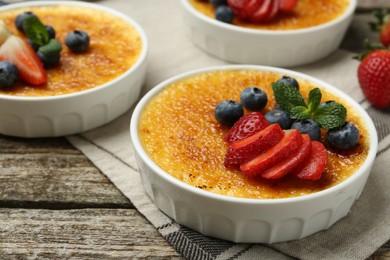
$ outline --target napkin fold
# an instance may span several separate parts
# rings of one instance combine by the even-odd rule
[[[353,53],[339,50],[330,56],[316,63],[293,69],[323,80],[343,90],[359,102],[367,111],[374,121],[378,132],[380,142],[376,160],[365,188],[360,198],[356,201],[349,214],[329,229],[300,240],[274,244],[238,244],[204,236],[178,224],[158,210],[143,190],[141,180],[134,157],[134,150],[130,139],[129,128],[132,109],[109,124],[91,131],[67,137],[68,141],[86,155],[112,182],[156,228],[160,233],[180,254],[189,259],[289,259],[293,257],[301,259],[365,259],[390,239],[390,176],[390,110],[385,111],[375,110],[365,99],[357,83],[356,70],[359,62],[352,60]],[[106,0],[99,3],[116,9],[130,16],[143,27],[149,40],[148,72],[142,95],[165,79],[183,72],[204,67],[229,64],[204,53],[189,41],[180,13],[180,3],[176,0],[158,0],[138,1]]]

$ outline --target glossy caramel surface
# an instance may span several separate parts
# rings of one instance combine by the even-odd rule
[[[348,110],[347,120],[357,125],[361,135],[358,146],[350,151],[340,152],[328,148],[328,160],[327,167],[320,181],[305,181],[292,176],[286,176],[278,180],[267,180],[260,178],[248,178],[240,172],[226,169],[223,164],[224,158],[227,148],[224,138],[229,129],[219,124],[214,117],[214,108],[221,101],[231,99],[239,101],[240,91],[249,86],[256,86],[266,91],[269,101],[263,112],[273,109],[274,99],[270,84],[283,76],[276,73],[253,71],[226,71],[207,73],[187,78],[170,85],[152,99],[147,104],[139,120],[139,135],[143,147],[154,162],[177,179],[204,190],[224,195],[245,198],[259,198],[263,199],[286,198],[308,194],[323,190],[341,182],[353,174],[358,167],[362,164],[367,156],[369,147],[367,131],[363,123],[349,105],[330,93],[326,92],[322,89],[323,97],[322,101],[331,100],[336,100],[344,104]],[[307,96],[308,92],[316,86],[302,79],[298,79],[303,95]],[[323,131],[322,142],[325,133]]]
[[[42,23],[53,26],[56,31],[56,38],[63,46],[59,65],[53,68],[47,69],[48,79],[48,83],[41,86],[31,86],[25,83],[21,82],[7,90],[0,90],[0,94],[14,95],[19,96],[51,96],[72,93],[90,89],[108,82],[122,74],[134,65],[137,61],[140,55],[142,48],[142,41],[138,32],[124,20],[106,12],[91,8],[85,7],[63,5],[65,6],[39,6],[22,8],[0,12],[0,19],[4,20],[10,30],[15,34],[24,37],[21,33],[18,32],[14,24],[15,17],[19,14],[26,11],[31,11],[38,16]],[[90,46],[87,52],[80,54],[72,53],[65,44],[65,36],[73,30],[82,30],[88,33],[90,38]]]
[[[270,21],[256,24],[250,22],[246,22],[238,19],[234,19],[233,24],[239,26],[253,29],[274,30],[290,30],[307,28],[323,24],[331,21],[335,19],[345,12],[349,4],[349,0],[299,0],[297,5],[293,11],[288,13],[280,13]],[[195,9],[209,17],[215,19],[215,9],[208,1],[196,0],[188,0]]]

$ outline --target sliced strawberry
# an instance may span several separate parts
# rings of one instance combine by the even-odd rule
[[[248,19],[251,15],[253,13],[263,4],[264,0],[228,0],[227,2],[229,6],[233,11],[238,19]]]
[[[20,78],[30,84],[35,85],[41,85],[47,83],[47,75],[42,63],[37,55],[30,45],[27,42],[16,36],[12,35],[7,38],[7,39],[0,48],[0,60],[7,60],[15,64],[19,71]]]
[[[264,0],[264,2],[260,8],[258,8],[256,12],[252,13],[249,19],[251,21],[255,23],[257,23],[266,20],[266,19],[271,11],[272,11],[273,4],[273,0]]]
[[[309,135],[303,133],[302,138],[302,146],[289,158],[273,167],[261,174],[261,178],[262,177],[266,179],[277,179],[282,177],[291,171],[301,163],[309,156],[311,149],[311,139]]]
[[[322,174],[325,169],[327,161],[327,153],[326,149],[322,143],[317,141],[312,141],[311,146],[311,150],[309,156],[300,164],[293,170],[292,174],[295,174],[299,178],[309,180],[317,180],[321,178]]]
[[[293,10],[297,4],[298,2],[298,0],[280,0],[280,8],[279,6],[280,11],[285,12],[289,12]]]
[[[268,122],[265,118],[260,112],[251,112],[241,117],[233,126],[229,131],[225,138],[225,141],[229,143],[229,144],[246,138],[257,133],[265,128],[270,125],[269,124]]]
[[[246,162],[265,152],[277,144],[284,136],[284,132],[281,128],[279,124],[274,124],[269,126],[257,133],[245,139],[240,140],[231,144],[225,157],[224,165],[228,168],[238,168],[241,164]]]
[[[278,14],[280,4],[280,0],[276,0],[272,1],[272,7],[270,11],[265,19],[266,21],[270,20]]]
[[[241,172],[249,176],[253,176],[260,175],[280,162],[281,162],[292,156],[295,152],[301,146],[302,142],[302,134],[296,129],[292,129],[294,130],[285,131],[285,135],[281,141],[266,152],[260,155],[248,162],[241,165],[240,168]]]

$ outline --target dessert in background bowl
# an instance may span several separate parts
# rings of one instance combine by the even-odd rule
[[[82,2],[64,1],[39,1],[8,5],[0,7],[0,20],[2,20],[2,28],[8,31],[8,36],[4,39],[0,48],[1,62],[11,61],[18,67],[19,77],[14,83],[0,89],[0,134],[23,137],[48,137],[68,135],[89,130],[107,123],[127,111],[137,101],[146,73],[146,59],[148,47],[147,38],[141,27],[129,17],[113,9],[100,5]],[[53,34],[40,45],[36,46],[40,39],[33,43],[31,38],[28,30],[37,23],[51,28]],[[36,16],[36,20],[17,22],[17,17],[29,17],[31,13]],[[28,66],[19,58],[21,54],[31,58],[33,65]]]
[[[282,13],[269,20],[254,23],[245,19],[234,18],[232,24],[219,21],[215,18],[215,8],[206,1],[196,0],[181,0],[184,12],[183,18],[187,24],[189,36],[194,43],[206,52],[221,59],[231,62],[247,64],[254,64],[285,67],[292,67],[313,62],[325,57],[337,49],[350,23],[357,4],[357,0],[331,1],[318,1],[300,0],[294,10],[286,13]]]
[[[360,105],[336,88],[322,81],[297,72],[265,66],[238,65],[210,68],[186,73],[172,78],[160,84],[143,97],[136,107],[131,120],[130,132],[145,191],[152,199],[158,208],[181,224],[207,235],[236,242],[271,243],[299,239],[328,228],[347,214],[355,200],[360,196],[373,164],[377,148],[377,134],[371,119]],[[296,126],[297,130],[280,130],[279,124],[274,124],[268,114],[275,110],[275,106],[286,107],[275,90],[285,84],[271,83],[286,80],[286,75],[297,80],[299,91],[306,101],[310,95],[308,107],[318,107],[317,116],[326,111],[336,116],[329,108],[336,108],[344,117],[337,127],[332,126],[332,130],[326,130],[326,122],[319,120],[321,128],[318,136],[302,134],[300,126]],[[268,167],[263,173],[258,167],[262,159],[277,147],[292,140],[293,135],[304,140],[289,147],[298,152],[311,143],[311,152],[315,156],[307,155],[293,168],[281,173],[293,164],[294,156],[283,158],[275,154],[267,160]],[[231,156],[230,148],[245,141],[247,145],[255,134],[239,141],[236,129],[249,133],[262,124],[266,127],[258,132],[257,140],[269,140],[261,145],[269,146],[267,150],[244,162],[240,160],[247,155],[246,151],[258,152],[249,145],[240,150],[244,154]],[[229,105],[239,101],[247,107],[237,117],[233,126],[218,115],[218,106],[226,100]],[[350,143],[354,145],[341,147],[333,133],[352,125],[360,132],[353,141],[341,140],[343,144]],[[258,87],[268,98],[258,109],[245,100],[254,88],[246,89],[250,86]],[[304,174],[299,170],[305,168],[310,158],[325,158],[325,163],[316,176]],[[322,99],[312,98],[322,92]],[[322,147],[318,153],[313,143]],[[315,165],[321,165],[323,160],[319,159]]]

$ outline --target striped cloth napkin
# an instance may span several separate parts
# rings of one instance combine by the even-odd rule
[[[293,69],[326,81],[348,93],[364,107],[375,122],[380,142],[376,160],[371,174],[362,195],[352,208],[348,216],[338,222],[329,229],[301,240],[274,244],[238,244],[204,236],[178,224],[158,210],[143,190],[140,177],[134,157],[134,152],[129,135],[129,126],[132,110],[105,126],[82,134],[66,137],[70,142],[90,159],[156,228],[161,234],[180,254],[189,259],[289,259],[294,257],[301,259],[365,259],[390,239],[390,173],[390,110],[382,111],[374,109],[365,99],[359,87],[356,76],[358,62],[352,59],[353,53],[339,50],[327,58],[314,64]],[[228,64],[209,56],[194,46],[186,36],[186,28],[181,19],[179,2],[175,0],[155,0],[139,1],[108,0],[98,2],[126,13],[141,24],[149,39],[150,47],[147,78],[142,94],[154,87],[160,82],[174,75],[194,69],[211,66]]]

